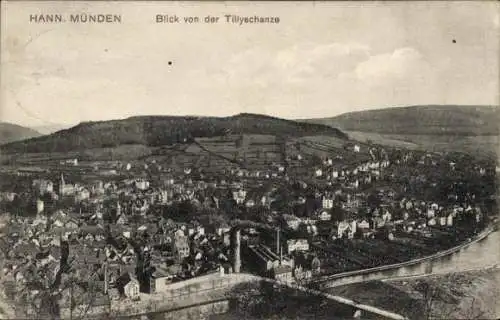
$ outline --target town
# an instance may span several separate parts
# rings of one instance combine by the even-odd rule
[[[349,142],[335,152],[327,150],[320,155],[301,151],[299,147],[288,150],[282,161],[268,160],[260,166],[232,164],[210,169],[158,160],[152,157],[130,161],[96,161],[66,158],[33,167],[2,168],[1,219],[1,280],[6,296],[16,304],[37,309],[54,308],[47,292],[58,292],[56,300],[59,308],[69,308],[92,295],[96,303],[123,303],[139,300],[149,294],[160,294],[170,284],[205,275],[247,272],[288,282],[305,284],[325,276],[411,260],[447,249],[469,240],[488,225],[490,212],[494,212],[495,176],[497,169],[494,162],[458,153],[436,153]],[[321,143],[310,142],[306,147],[322,148]]]

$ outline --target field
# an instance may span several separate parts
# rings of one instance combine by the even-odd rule
[[[59,164],[60,160],[76,158],[80,161],[102,161],[125,160],[131,160],[151,155],[154,149],[143,145],[124,145],[116,147],[88,149],[82,151],[60,152],[38,153],[11,153],[13,154],[3,153],[0,154],[0,164],[5,165],[13,164],[20,165],[52,165]]]
[[[363,142],[367,143],[371,142],[375,144],[390,146],[398,148],[405,148],[415,150],[419,149],[419,145],[413,142],[401,140],[400,141],[401,137],[393,135],[387,134],[382,134],[365,132],[357,131],[347,131],[346,133],[353,139]]]
[[[473,136],[448,135],[400,134],[384,134],[355,131],[346,131],[351,138],[365,142],[372,142],[378,144],[396,147],[400,147],[417,150],[427,150],[435,152],[464,152],[483,157],[491,157],[497,155],[500,147],[500,136],[493,135]]]
[[[275,162],[280,163],[284,161],[283,150],[284,140],[278,137],[270,135],[232,135],[228,136],[207,138],[199,138],[195,140],[202,149],[212,155],[225,159],[229,161],[238,163],[248,168],[260,168]]]
[[[222,172],[227,169],[240,167],[249,169],[264,170],[275,164],[283,164],[299,154],[309,161],[312,155],[322,158],[326,157],[342,159],[343,162],[366,157],[368,148],[362,144],[362,151],[356,154],[344,148],[345,140],[338,138],[324,135],[300,137],[284,137],[271,135],[249,134],[241,134],[198,138],[191,142],[154,147],[138,144],[130,144],[105,148],[97,148],[79,151],[40,153],[4,153],[0,155],[0,161],[3,166],[37,166],[43,168],[61,167],[60,162],[65,159],[78,158],[80,167],[92,167],[100,162],[107,161],[119,161],[134,164],[144,162],[149,163],[154,162],[164,168],[181,169],[188,167],[202,168],[206,172]],[[296,165],[304,166],[304,162]]]

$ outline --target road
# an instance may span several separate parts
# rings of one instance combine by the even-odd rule
[[[430,277],[438,275],[443,275],[460,272],[458,273],[466,272],[481,271],[485,271],[495,269],[500,269],[500,264],[495,264],[490,266],[484,267],[478,267],[469,269],[465,269],[457,271],[449,271],[451,270],[446,271],[433,273],[429,274],[425,274],[409,276],[405,276],[397,277],[399,276],[389,277],[384,279],[380,279],[380,281],[385,282],[397,281],[414,279]]]

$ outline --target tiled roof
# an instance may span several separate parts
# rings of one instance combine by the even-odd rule
[[[289,273],[293,271],[292,270],[290,266],[286,265],[281,265],[275,268],[274,267],[274,272],[276,275],[285,273]]]

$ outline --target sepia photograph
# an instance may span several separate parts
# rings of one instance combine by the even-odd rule
[[[0,42],[0,319],[82,320],[87,319],[176,320],[211,320],[384,319],[395,320],[500,319],[500,249],[498,176],[500,169],[500,2],[490,1],[1,1]]]

